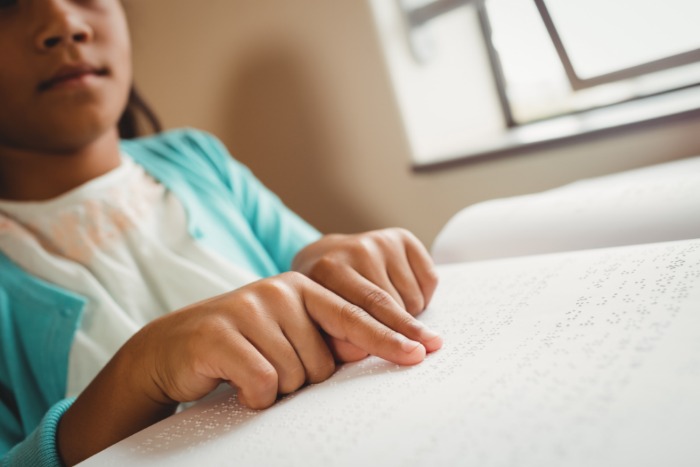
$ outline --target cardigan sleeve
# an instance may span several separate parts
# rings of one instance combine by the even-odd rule
[[[276,264],[280,271],[290,271],[292,261],[297,252],[310,243],[319,239],[321,235],[317,230],[292,211],[273,193],[262,184],[247,167],[233,158],[225,147],[216,137],[202,131],[190,131],[190,137],[196,140],[198,144],[219,167],[231,193],[254,233]]]
[[[245,167],[231,158],[231,173],[239,179],[238,186],[243,187],[243,210],[246,217],[253,230],[281,271],[287,271],[291,269],[292,262],[299,250],[320,238],[321,234],[284,205],[279,198],[270,191]]]
[[[1,439],[0,466],[7,467],[37,465],[50,467],[63,465],[58,452],[57,443],[57,429],[61,418],[72,404],[75,399],[64,399],[51,407],[35,430],[26,438],[6,452],[8,440]],[[6,420],[1,420],[0,423],[4,424]]]

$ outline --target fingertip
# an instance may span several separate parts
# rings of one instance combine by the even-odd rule
[[[431,352],[437,350],[442,346],[443,342],[441,336],[435,331],[429,328],[423,323],[416,320],[414,325],[417,333],[416,336],[418,341],[426,348],[427,352]]]
[[[246,396],[244,392],[239,390],[238,395],[239,402],[251,409],[256,410],[262,410],[268,408],[273,405],[276,400],[276,393],[270,401],[269,398],[259,397],[250,397]]]
[[[417,347],[421,345],[420,342],[415,341],[399,334],[398,338],[400,342],[401,350],[405,353],[410,353],[414,352]]]
[[[438,350],[443,347],[444,342],[441,336],[437,335],[435,337],[426,341],[423,341],[423,344],[428,354]]]
[[[416,343],[417,345],[412,351],[405,354],[406,362],[401,364],[408,365],[414,365],[420,363],[425,359],[426,355],[426,349],[421,343]]]
[[[439,337],[439,334],[435,331],[427,327],[426,325],[419,321],[416,321],[416,326],[418,330],[418,336],[421,342],[425,343],[435,339]]]
[[[398,358],[396,363],[402,365],[412,365],[420,363],[425,359],[426,353],[426,348],[420,343],[401,336],[400,338],[401,342],[401,349],[404,353]]]

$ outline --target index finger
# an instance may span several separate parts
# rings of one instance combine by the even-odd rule
[[[306,309],[309,315],[327,334],[340,340],[346,341],[371,354],[400,365],[414,365],[424,360],[426,353],[426,349],[421,343],[414,341],[395,331],[378,321],[364,310],[321,286],[309,280],[306,286],[302,288],[302,298]]]
[[[369,280],[350,267],[340,267],[334,276],[330,278],[328,288],[345,300],[359,307],[378,321],[393,330],[400,333],[410,339],[419,342],[430,352],[438,350],[442,345],[442,340],[438,334],[428,328],[409,312],[400,306],[386,289],[386,283],[377,279],[375,283]]]

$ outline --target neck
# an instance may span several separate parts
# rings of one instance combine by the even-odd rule
[[[118,167],[120,163],[119,133],[115,129],[107,132],[94,141],[74,152],[60,154],[13,149],[7,150],[0,148],[4,155],[0,159],[0,198],[19,201],[40,201],[54,198]]]

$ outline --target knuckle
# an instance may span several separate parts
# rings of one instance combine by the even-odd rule
[[[362,240],[367,243],[371,244],[375,242],[382,241],[386,236],[386,229],[381,229],[377,230],[370,231],[361,236]]]
[[[306,382],[306,373],[304,369],[301,365],[297,365],[285,372],[284,377],[279,380],[279,392],[282,394],[292,393],[301,387]]]
[[[389,294],[385,291],[381,289],[376,288],[368,291],[365,293],[364,304],[364,309],[372,310],[378,308],[385,308],[391,306],[393,300]]]
[[[276,276],[279,278],[279,282],[283,283],[287,288],[289,284],[295,284],[303,281],[307,279],[302,273],[295,271],[287,271]]]
[[[404,228],[398,227],[390,229],[392,233],[400,238],[405,239],[410,238],[414,238],[414,235],[408,230]]]
[[[374,245],[386,254],[398,254],[403,248],[403,237],[399,230],[395,228],[390,228],[373,232]]]
[[[191,328],[192,329],[191,336],[198,338],[211,338],[212,336],[216,336],[223,332],[229,325],[228,320],[223,316],[216,314],[210,314],[196,321]]]
[[[430,297],[437,289],[440,278],[434,268],[430,268],[425,275],[423,286],[423,292],[425,293],[425,297]],[[427,306],[426,302],[423,307]]]
[[[186,350],[188,355],[200,355],[202,343],[209,342],[218,345],[224,345],[229,336],[230,331],[235,330],[235,326],[223,315],[211,314],[190,324],[187,332],[182,341],[183,346]]]
[[[251,370],[251,386],[254,393],[263,396],[272,392],[277,392],[278,382],[278,375],[276,371],[270,364],[266,365],[259,365]]]
[[[347,303],[340,307],[339,314],[340,318],[345,335],[348,336],[348,331],[360,326],[364,321],[365,312],[357,306],[351,303]]]
[[[419,313],[424,310],[424,300],[422,295],[413,293],[403,298],[404,303],[408,312],[412,315]]]
[[[400,323],[401,329],[409,329],[415,331],[419,329],[420,325],[417,321],[412,315],[408,314],[404,314],[400,319]]]
[[[352,243],[350,246],[350,253],[355,257],[364,258],[373,256],[376,246],[377,237],[374,233],[370,233],[365,235],[360,236],[357,241]]]
[[[238,291],[235,303],[234,309],[238,309],[248,313],[250,309],[255,309],[257,306],[257,298],[258,293],[257,291],[261,284],[257,283],[251,287],[242,289]]]
[[[251,329],[264,329],[268,327],[271,317],[268,312],[268,308],[258,299],[252,297],[249,299],[244,301],[240,306],[240,311],[236,318],[236,323],[243,332],[249,331]]]
[[[260,286],[262,290],[261,291],[265,296],[273,298],[278,299],[282,297],[286,297],[289,291],[289,287],[285,281],[284,276],[275,276],[270,278],[269,278],[262,281]]]
[[[426,277],[426,286],[427,286],[432,290],[434,290],[437,286],[439,281],[439,277],[437,273],[436,269],[431,267],[427,270],[425,275]]]
[[[388,328],[382,328],[373,333],[372,338],[376,347],[380,347],[384,343],[394,340],[395,332]]]
[[[400,228],[389,228],[382,231],[383,237],[389,241],[394,242],[399,241],[405,237],[405,230]]]
[[[282,280],[284,283],[286,293],[288,298],[291,299],[297,300],[305,289],[315,286],[314,280],[302,273],[294,271],[289,271],[282,274]]]
[[[291,275],[286,276],[277,276],[266,279],[260,282],[256,291],[255,297],[251,297],[251,301],[253,305],[251,308],[256,309],[260,312],[277,309],[281,306],[285,306],[297,300],[298,294],[296,283],[290,280]]]
[[[398,228],[388,228],[380,230],[374,232],[376,238],[379,243],[386,245],[393,245],[397,243],[401,243],[405,235],[404,233],[404,229]]]
[[[338,267],[338,261],[333,257],[329,255],[326,255],[318,259],[318,260],[314,265],[310,273],[311,279],[319,279],[326,278],[333,274],[337,271]]]
[[[322,382],[329,378],[335,371],[336,367],[335,362],[331,356],[329,355],[321,362],[308,369],[308,381],[313,384]]]
[[[245,405],[248,405],[252,409],[256,410],[260,410],[265,409],[271,406],[274,400],[260,394],[254,394],[246,397]]]

